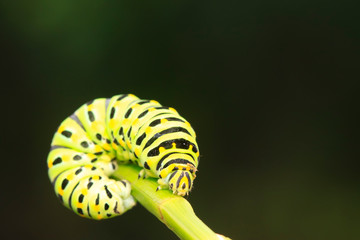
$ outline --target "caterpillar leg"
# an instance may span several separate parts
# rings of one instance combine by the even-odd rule
[[[147,176],[145,169],[143,169],[139,172],[138,177],[138,179],[143,178],[141,179],[145,179]]]
[[[168,182],[164,181],[164,179],[158,179],[157,182],[159,185],[156,189],[156,191],[163,190],[163,189],[167,189],[169,188],[167,183]]]
[[[143,179],[150,177],[158,177],[150,171],[146,169],[142,169],[139,173],[138,175],[138,179],[142,178]]]

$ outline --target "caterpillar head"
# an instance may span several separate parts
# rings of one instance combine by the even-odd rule
[[[182,196],[188,195],[191,190],[193,183],[194,178],[190,171],[186,170],[176,170],[169,174],[168,177],[168,186],[171,191],[175,194]]]

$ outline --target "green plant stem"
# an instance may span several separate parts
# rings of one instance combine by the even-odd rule
[[[161,221],[181,239],[186,240],[210,240],[229,239],[227,238],[221,238],[215,233],[196,216],[189,202],[185,198],[172,194],[172,192],[168,190],[162,190],[156,191],[158,184],[155,178],[138,179],[138,175],[141,168],[131,164],[126,164],[124,165],[120,165],[117,171],[111,176],[117,179],[126,179],[132,184],[132,194],[137,200],[141,204]]]

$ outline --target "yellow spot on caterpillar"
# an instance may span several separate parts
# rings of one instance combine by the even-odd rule
[[[161,154],[164,150],[165,152],[165,148],[163,147],[159,147],[159,151]]]
[[[134,120],[132,124],[132,125],[136,125],[139,121],[138,117],[137,119]]]
[[[102,219],[102,216],[99,214],[97,217],[99,220]]]
[[[114,142],[111,144],[114,149],[117,150],[118,148],[118,147]]]
[[[88,194],[88,190],[85,188],[84,187],[81,191],[81,192],[84,196]]]
[[[191,126],[189,122],[185,122],[186,125],[190,127]]]
[[[63,154],[62,159],[64,162],[68,162],[70,160],[70,156],[68,155],[64,155]]]
[[[93,104],[91,104],[87,106],[88,111],[91,111],[93,108]]]
[[[90,159],[92,159],[96,157],[94,154],[90,153],[87,154]]]
[[[168,120],[164,118],[165,119],[161,119],[161,122],[162,124],[167,122]]]
[[[140,155],[140,151],[138,148],[136,149],[135,150],[136,157],[137,155],[139,158]]]
[[[150,103],[155,104],[159,104],[159,102],[155,100],[150,100]]]
[[[94,210],[98,212],[100,209],[100,205],[95,205]]]
[[[119,144],[123,147],[125,147],[125,143],[121,138],[119,141]]]
[[[99,180],[99,176],[97,175],[95,175],[95,177],[94,175],[92,179],[95,180]]]
[[[156,108],[152,107],[147,110],[150,112],[156,110],[154,109]]]
[[[177,112],[174,108],[170,107],[169,106],[169,110],[174,111],[172,112]]]
[[[91,127],[94,132],[103,132],[104,130],[104,128],[101,122],[97,121],[95,121],[91,123]]]
[[[198,153],[197,151],[196,156],[199,157],[199,152]]]
[[[146,134],[149,134],[151,131],[151,127],[147,127],[145,131]]]
[[[194,145],[190,145],[188,150],[192,150],[193,146]]]
[[[128,95],[128,96],[137,98],[135,95],[131,94]]]
[[[65,127],[64,126],[60,126],[58,129],[58,133],[60,133],[65,130]]]
[[[102,150],[102,149],[99,145],[95,145],[95,152],[101,152]]]
[[[111,150],[111,146],[109,144],[105,143],[103,146],[104,149],[108,151]]]
[[[49,161],[48,164],[48,168],[51,168],[53,166],[52,162]]]
[[[132,149],[132,148],[131,144],[129,140],[127,140],[126,143],[128,148],[131,149]]]
[[[111,160],[114,156],[113,155],[109,156],[111,155],[104,155],[100,157],[101,161],[108,162],[112,161]]]
[[[73,135],[72,133],[71,140],[76,143],[77,142],[79,142],[79,136],[80,135],[76,134],[76,131]]]
[[[91,169],[93,166],[90,164],[88,164],[83,167]]]
[[[129,119],[124,119],[122,122],[123,127],[124,126],[129,124]]]
[[[83,204],[78,202],[77,204],[77,208],[83,208]]]
[[[172,148],[176,148],[176,143],[172,143]]]
[[[63,189],[59,188],[58,192],[59,194],[59,195],[63,196],[64,192]]]
[[[136,108],[140,106],[139,104],[136,104],[131,107],[132,109]]]
[[[113,107],[117,107],[121,105],[121,101],[116,101],[113,105]]]
[[[67,178],[70,182],[73,178],[75,176],[73,174],[69,174],[67,177]]]
[[[110,129],[114,129],[115,125],[115,120],[114,119],[110,119],[109,124]]]

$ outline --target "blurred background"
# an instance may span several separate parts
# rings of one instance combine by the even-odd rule
[[[175,235],[140,205],[122,216],[99,222],[81,218],[62,206],[56,197],[47,175],[46,159],[53,134],[61,122],[81,105],[94,98],[109,97],[121,93],[132,93],[144,99],[155,99],[164,105],[174,107],[190,122],[197,132],[201,155],[201,160],[194,190],[188,198],[198,216],[212,229],[233,239],[255,240],[266,239],[360,239],[359,117],[359,43],[360,37],[358,11],[351,1],[190,1],[75,1],[33,0],[29,1],[0,1],[1,94],[3,99],[1,109],[2,182],[1,187],[2,224],[0,234],[5,236],[44,239],[176,239]]]

